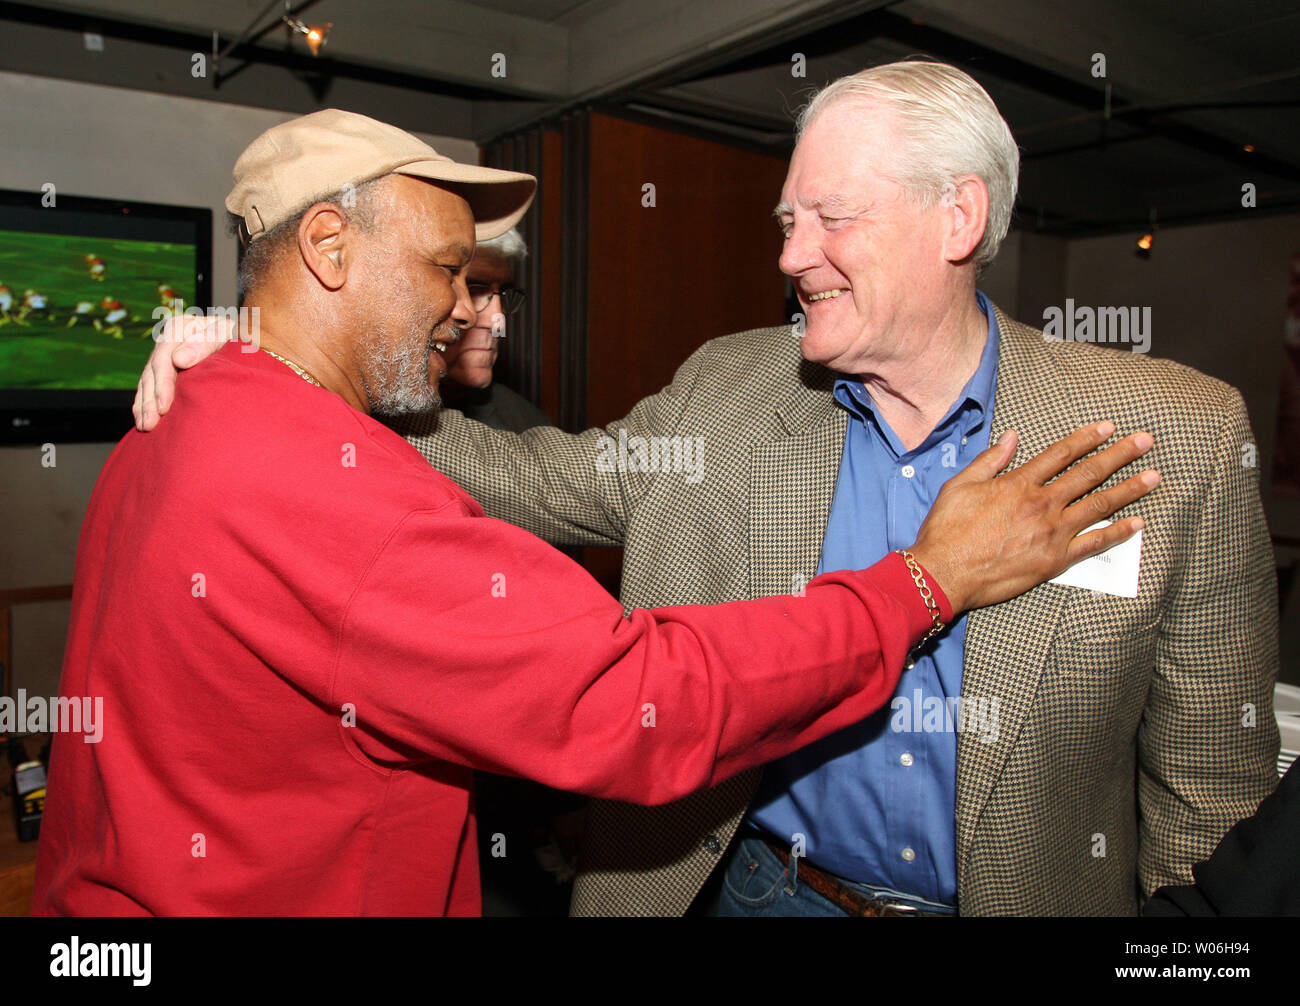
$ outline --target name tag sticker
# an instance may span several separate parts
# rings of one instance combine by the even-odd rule
[[[1142,535],[1141,530],[1131,538],[1099,554],[1080,560],[1050,582],[1073,587],[1103,592],[1109,594],[1129,598],[1137,598]],[[1083,534],[1108,526],[1113,522],[1104,520],[1084,529]]]

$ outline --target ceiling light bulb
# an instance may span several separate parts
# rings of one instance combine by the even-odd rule
[[[313,55],[318,55],[321,48],[325,43],[332,26],[332,22],[319,25],[310,26],[305,34],[307,44]]]

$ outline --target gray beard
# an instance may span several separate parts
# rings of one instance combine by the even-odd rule
[[[457,331],[453,325],[438,325],[421,348],[396,343],[387,327],[375,330],[361,343],[359,356],[363,388],[369,402],[371,414],[377,418],[392,419],[432,411],[441,407],[442,401],[437,387],[428,380],[428,366],[429,354],[435,341],[447,343],[455,340]]]

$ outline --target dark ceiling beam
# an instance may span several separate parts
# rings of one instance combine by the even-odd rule
[[[792,39],[784,39],[728,60],[697,68],[671,81],[675,84],[688,83],[747,71],[788,65],[792,44],[810,59],[831,57],[848,49],[887,41],[952,62],[980,74],[988,74],[1085,109],[1099,108],[1102,98],[1100,91],[931,27],[917,25],[881,6],[861,16],[822,26]],[[648,106],[662,101],[669,109],[682,98],[664,97],[643,88],[628,96]],[[720,119],[735,112],[719,104],[712,113]],[[1122,98],[1112,97],[1112,111],[1123,109],[1127,104]],[[793,148],[793,138],[790,134],[786,146]],[[790,133],[790,122],[784,122],[784,129]],[[701,100],[698,111],[705,111]]]
[[[1101,109],[1104,97],[1101,87],[1091,87],[974,42],[927,25],[918,25],[893,13],[885,13],[882,20],[894,22],[885,30],[893,40],[917,47],[935,56],[1031,89],[1097,114],[1099,122],[1103,121]],[[1144,107],[1117,94],[1111,94],[1111,118],[1118,118],[1158,136],[1223,159],[1239,167],[1262,170],[1288,177],[1300,177],[1300,166],[1286,159],[1245,152],[1237,141],[1185,122],[1177,121],[1158,109]]]
[[[466,100],[512,100],[517,96],[492,88],[467,85],[436,76],[411,73],[331,57],[327,46],[321,56],[312,56],[301,48],[292,46],[276,47],[243,43],[224,59],[240,58],[252,63],[283,68],[302,74],[333,76],[404,88]],[[0,21],[41,26],[79,33],[93,32],[106,37],[172,49],[188,54],[199,53],[211,56],[212,36],[172,27],[0,0]],[[0,67],[7,61],[0,55]]]
[[[192,99],[307,114],[327,105],[342,107],[388,121],[408,130],[467,138],[471,135],[472,111],[477,102],[407,86],[403,82],[385,83],[341,77],[322,80],[307,68],[303,71],[255,63],[215,91],[210,79],[195,79],[191,74],[191,55],[197,48],[181,49],[106,35],[102,51],[86,51],[81,31],[96,27],[82,24],[70,29],[0,19],[5,44],[0,50],[0,70],[37,77],[46,77],[111,88],[122,88]]]
[[[884,39],[1028,89],[1084,110],[1077,121],[1095,120],[1100,125],[1097,140],[1041,152],[1027,146],[1025,160],[1105,146],[1116,138],[1104,135],[1104,93],[1101,88],[1085,84],[937,28],[915,22],[883,7],[865,17],[824,27],[797,39],[798,47],[809,56],[831,56],[848,48],[867,45]],[[1300,165],[1258,149],[1248,154],[1237,141],[1171,117],[1190,110],[1230,107],[1273,107],[1269,102],[1202,102],[1163,106],[1144,106],[1113,93],[1110,104],[1110,119],[1125,122],[1152,136],[1168,139],[1224,160],[1246,170],[1262,171],[1287,178],[1300,178]],[[789,46],[784,44],[752,52],[726,64],[700,69],[688,79],[695,80],[789,63]],[[636,98],[643,103],[654,103],[654,97],[641,92]],[[1296,107],[1300,102],[1279,102],[1281,106]]]
[[[1247,152],[1235,141],[1174,118],[1179,113],[1205,107],[1293,107],[1294,102],[1198,102],[1193,106],[1146,107],[1111,93],[1111,119],[1139,131],[1128,135],[1107,134],[1104,128],[1103,91],[980,44],[881,8],[854,20],[826,26],[802,36],[747,53],[734,60],[700,69],[675,83],[704,80],[715,76],[786,65],[792,42],[811,59],[832,56],[849,48],[889,41],[1081,108],[1080,122],[1095,119],[1099,127],[1096,139],[1060,147],[1023,151],[1023,161],[1047,159],[1120,144],[1165,139],[1213,157],[1249,173],[1264,174],[1283,179],[1300,179],[1300,166],[1260,150]],[[697,129],[716,119],[716,133],[725,136],[724,124],[737,113],[723,105],[714,105],[693,95],[690,99],[641,90],[623,99],[633,101],[646,113],[662,107],[666,112],[690,115]],[[1046,210],[1044,232],[1066,236],[1107,233],[1139,227],[1145,222],[1126,217],[1084,222],[1073,215]],[[1262,202],[1256,210],[1191,208],[1161,218],[1169,226],[1226,219],[1266,209]],[[1293,198],[1269,203],[1266,212],[1285,212],[1296,206]],[[748,116],[751,128],[775,130],[776,120]],[[788,123],[784,123],[785,143],[768,145],[788,152],[794,146]],[[1041,209],[1021,206],[1017,211],[1037,220]]]
[[[488,9],[475,0],[333,0],[319,16],[335,20],[326,51],[337,61],[504,93],[547,100],[566,93],[570,31],[563,26],[504,9]],[[261,0],[46,0],[40,6],[80,15],[211,35],[214,30],[227,40],[242,36],[251,11],[262,6]]]
[[[678,42],[670,51],[657,51],[654,60],[640,59],[641,68],[615,74],[608,74],[587,86],[579,75],[575,90],[557,106],[531,111],[522,107],[513,114],[502,112],[476,119],[476,133],[482,142],[491,142],[575,109],[591,105],[648,101],[652,105],[660,104],[654,91],[720,67],[726,67],[754,52],[786,45],[785,60],[790,61],[789,43],[802,39],[810,32],[841,23],[846,19],[866,16],[902,0],[806,0],[799,4],[787,4],[789,11],[767,12],[766,23],[755,29],[759,13],[750,0],[714,0],[709,12],[719,22],[724,4],[754,14],[732,28],[726,44],[717,44],[701,33]],[[600,23],[577,28],[570,44],[573,52],[590,51],[593,46],[609,49],[618,42],[602,36]],[[679,14],[689,13],[691,3],[673,0]],[[607,18],[619,13],[618,6],[611,6],[600,15]],[[643,0],[625,0],[624,7],[633,4],[644,9]],[[719,137],[732,131],[720,123]],[[665,103],[670,114],[681,114]]]
[[[221,60],[235,58],[237,52],[246,45],[251,47],[272,30],[280,26],[289,29],[284,19],[296,17],[320,0],[303,0],[290,8],[287,0],[269,0],[266,5],[237,38],[223,46],[218,32],[213,32],[213,77],[214,87],[219,87],[223,79],[228,79],[255,60],[255,54],[231,70],[222,75]],[[277,10],[277,16],[272,20],[266,20],[272,10]]]
[[[599,99],[608,100],[615,96],[648,91],[731,70],[737,63],[756,53],[781,52],[781,61],[788,67],[792,54],[791,43],[797,41],[802,52],[805,38],[822,31],[831,32],[855,20],[868,20],[876,13],[902,0],[848,0],[848,2],[824,3],[813,9],[792,9],[789,16],[773,20],[762,30],[737,36],[725,45],[684,46],[669,59],[632,77],[606,83],[600,90],[577,95],[575,101]]]

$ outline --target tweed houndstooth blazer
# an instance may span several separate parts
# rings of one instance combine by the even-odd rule
[[[1271,703],[1277,668],[1277,615],[1273,558],[1260,502],[1248,417],[1236,389],[1177,363],[1088,345],[1053,342],[995,309],[1002,334],[992,432],[1019,431],[1017,465],[1087,422],[1111,418],[1122,435],[1146,428],[1157,441],[1145,464],[1162,471],[1162,485],[1121,514],[1145,517],[1138,598],[1128,599],[1050,583],[968,617],[962,695],[999,701],[999,731],[993,744],[970,732],[958,734],[956,820],[959,911],[963,914],[1131,914],[1158,885],[1190,880],[1190,868],[1275,787],[1278,737]],[[832,399],[833,374],[802,359],[789,327],[737,333],[707,342],[680,368],[671,386],[639,403],[624,420],[575,435],[544,427],[518,435],[490,431],[450,410],[407,435],[429,461],[476,496],[488,512],[558,544],[623,545],[625,608],[719,602],[791,592],[816,573],[847,426],[847,415]],[[573,914],[665,915],[682,914],[724,855],[758,783],[758,770],[660,808],[593,801],[572,906]],[[680,471],[602,471],[596,460],[622,430],[629,436],[702,437],[702,472],[693,482]]]

